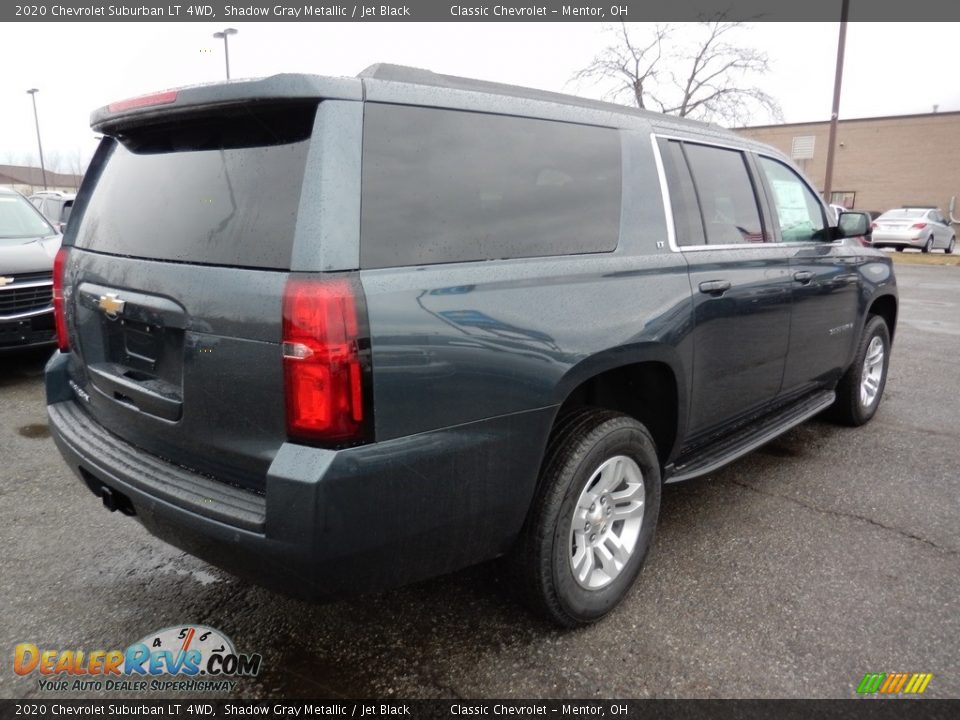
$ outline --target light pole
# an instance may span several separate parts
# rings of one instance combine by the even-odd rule
[[[222,31],[214,33],[212,37],[219,39],[223,39],[224,43],[226,70],[226,77],[229,81],[230,77],[229,52],[228,43],[228,36],[237,34],[238,30],[231,28],[227,28]]]
[[[35,96],[38,91],[38,88],[32,88],[25,92],[31,95],[33,106],[36,130],[39,154],[43,180],[44,190],[48,189],[43,156],[42,147]]]
[[[829,132],[824,185],[824,199],[825,203],[831,203],[835,148],[844,58],[847,23],[849,8],[849,0],[842,0],[840,28],[837,53],[832,110]]]

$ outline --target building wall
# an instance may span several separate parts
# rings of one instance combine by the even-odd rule
[[[832,190],[855,192],[854,209],[882,211],[905,205],[936,205],[946,214],[952,196],[958,196],[958,206],[953,215],[960,217],[960,112],[839,121]],[[739,128],[735,132],[774,146],[790,157],[793,139],[798,136],[813,135],[815,139],[813,159],[795,161],[821,193],[824,185],[829,122],[772,126]]]

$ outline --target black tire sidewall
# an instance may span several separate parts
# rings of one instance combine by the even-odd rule
[[[887,326],[883,319],[877,316],[871,316],[864,329],[864,333],[854,363],[854,372],[852,388],[853,396],[853,411],[857,424],[864,424],[874,416],[880,404],[885,388],[887,378],[890,356],[890,338]],[[872,404],[865,407],[860,400],[860,388],[863,377],[863,364],[870,344],[875,337],[881,337],[884,347],[883,367],[880,383],[877,394]]]
[[[641,571],[654,537],[659,510],[661,482],[660,470],[655,448],[648,434],[637,424],[624,426],[621,422],[619,427],[613,429],[592,446],[573,471],[567,474],[566,492],[556,514],[552,536],[551,563],[556,598],[563,612],[578,623],[591,622],[609,613],[625,596]],[[580,586],[573,577],[569,559],[569,538],[574,508],[584,488],[598,467],[608,459],[617,455],[624,455],[632,458],[639,466],[644,478],[645,508],[640,534],[630,560],[614,581],[599,590],[588,590]]]

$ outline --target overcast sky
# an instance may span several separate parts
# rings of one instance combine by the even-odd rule
[[[165,88],[222,80],[224,73],[223,43],[210,37],[222,24],[145,23],[46,23],[5,25],[0,51],[0,163],[36,162],[36,141],[28,88],[36,87],[42,137],[48,164],[69,170],[79,156],[86,162],[96,145],[88,123],[90,110],[116,100]],[[441,72],[597,97],[603,95],[603,88],[570,82],[570,78],[609,42],[609,26],[593,23],[240,23],[232,23],[240,32],[229,42],[233,78],[263,76],[285,71],[352,76],[375,61],[408,64]],[[960,62],[956,61],[960,23],[851,23],[849,27],[840,118],[929,112],[936,103],[941,111],[960,110]],[[774,68],[759,84],[782,104],[786,122],[829,119],[838,23],[756,23],[741,34],[741,41],[768,52]],[[770,118],[757,116],[753,124],[765,124]]]

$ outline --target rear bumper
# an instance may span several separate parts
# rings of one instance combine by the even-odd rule
[[[927,236],[900,234],[877,234],[875,230],[871,239],[874,247],[910,247],[921,248],[926,244]]]
[[[183,469],[134,447],[103,428],[83,410],[66,380],[66,357],[56,352],[47,367],[48,418],[52,436],[71,470],[97,494],[106,486],[123,508],[128,501],[138,520],[153,534],[175,546],[246,579],[291,595],[318,598],[382,589],[445,573],[504,553],[520,531],[533,491],[542,451],[555,409],[547,408],[340,451],[327,450],[286,443],[278,451],[267,474],[264,496]]]

